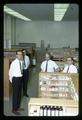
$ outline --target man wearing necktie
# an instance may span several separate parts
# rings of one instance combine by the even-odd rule
[[[29,70],[28,69],[30,64],[30,60],[28,56],[26,54],[26,49],[21,50],[23,51],[23,96],[24,96],[28,97],[27,90],[27,85],[29,77]]]
[[[20,112],[18,111],[22,110],[24,110],[20,108],[21,97],[22,89],[22,84],[23,80],[22,82],[23,70],[22,66],[23,52],[21,50],[17,50],[19,51],[16,51],[16,59],[13,61],[12,62],[10,66],[9,73],[9,79],[12,85],[12,112],[17,115],[20,115]]]
[[[46,60],[46,67],[45,72],[47,72],[48,64],[48,60]]]
[[[73,58],[72,57],[68,57],[67,59],[67,63],[64,68],[63,73],[77,73],[77,69],[76,66],[73,65]]]
[[[58,66],[55,62],[50,59],[50,54],[48,53],[46,53],[45,58],[46,60],[41,63],[41,71],[44,72],[53,72],[57,71],[58,67]]]
[[[70,66],[68,64],[67,73],[69,72],[69,68]]]

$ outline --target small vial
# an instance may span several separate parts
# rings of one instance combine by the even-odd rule
[[[52,106],[51,111],[51,116],[54,116],[54,106]]]
[[[50,116],[50,106],[48,106],[47,109],[47,116]]]
[[[59,108],[59,115],[57,116],[63,116],[63,109],[61,105]]]
[[[56,116],[60,115],[59,114],[59,107],[57,105],[56,110]]]
[[[43,116],[43,106],[41,106],[40,109],[40,116]]]
[[[47,106],[44,106],[44,116],[47,116]]]

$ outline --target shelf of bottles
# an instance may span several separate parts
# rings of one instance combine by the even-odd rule
[[[62,98],[71,99],[78,100],[78,95],[75,89],[74,84],[73,82],[70,74],[67,74],[63,73],[65,74],[61,73],[60,74],[58,73],[42,73],[42,71],[39,75],[39,97],[43,97],[58,98]]]
[[[57,116],[74,116],[78,115],[78,102],[77,101],[64,99],[61,101],[61,99],[57,99],[45,98],[30,98],[28,106],[28,116],[54,116],[52,117]]]
[[[44,105],[42,106],[38,106],[33,108],[33,110],[31,107],[31,111],[30,116],[63,116],[63,110],[62,106],[52,106]]]

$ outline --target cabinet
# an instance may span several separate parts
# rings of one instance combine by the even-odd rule
[[[9,79],[8,75],[9,67],[9,57],[4,57],[4,99],[10,100],[9,99]]]
[[[28,116],[54,116],[52,117],[59,116],[77,116],[79,111],[78,108],[78,102],[79,104],[78,100],[79,96],[78,95],[79,91],[77,90],[79,89],[78,82],[79,84],[78,74],[74,74],[60,73],[52,73],[40,72],[39,75],[39,85],[38,83],[39,89],[39,94],[38,98],[30,98],[28,104]]]
[[[74,116],[78,115],[78,102],[73,100],[66,99],[62,99],[61,101],[61,99],[57,99],[45,98],[31,98],[29,99],[28,108],[28,116]],[[56,109],[53,109],[54,108]]]
[[[41,72],[39,75],[39,97],[43,97],[54,98],[62,98],[71,99],[78,100],[78,95],[77,91],[79,91],[75,89],[74,79],[73,81],[72,78],[74,78],[70,76],[72,76],[72,74],[62,73],[45,73]],[[78,79],[78,76],[75,77]]]

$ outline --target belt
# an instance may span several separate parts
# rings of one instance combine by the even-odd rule
[[[22,78],[22,76],[20,77],[13,77],[16,78]]]

